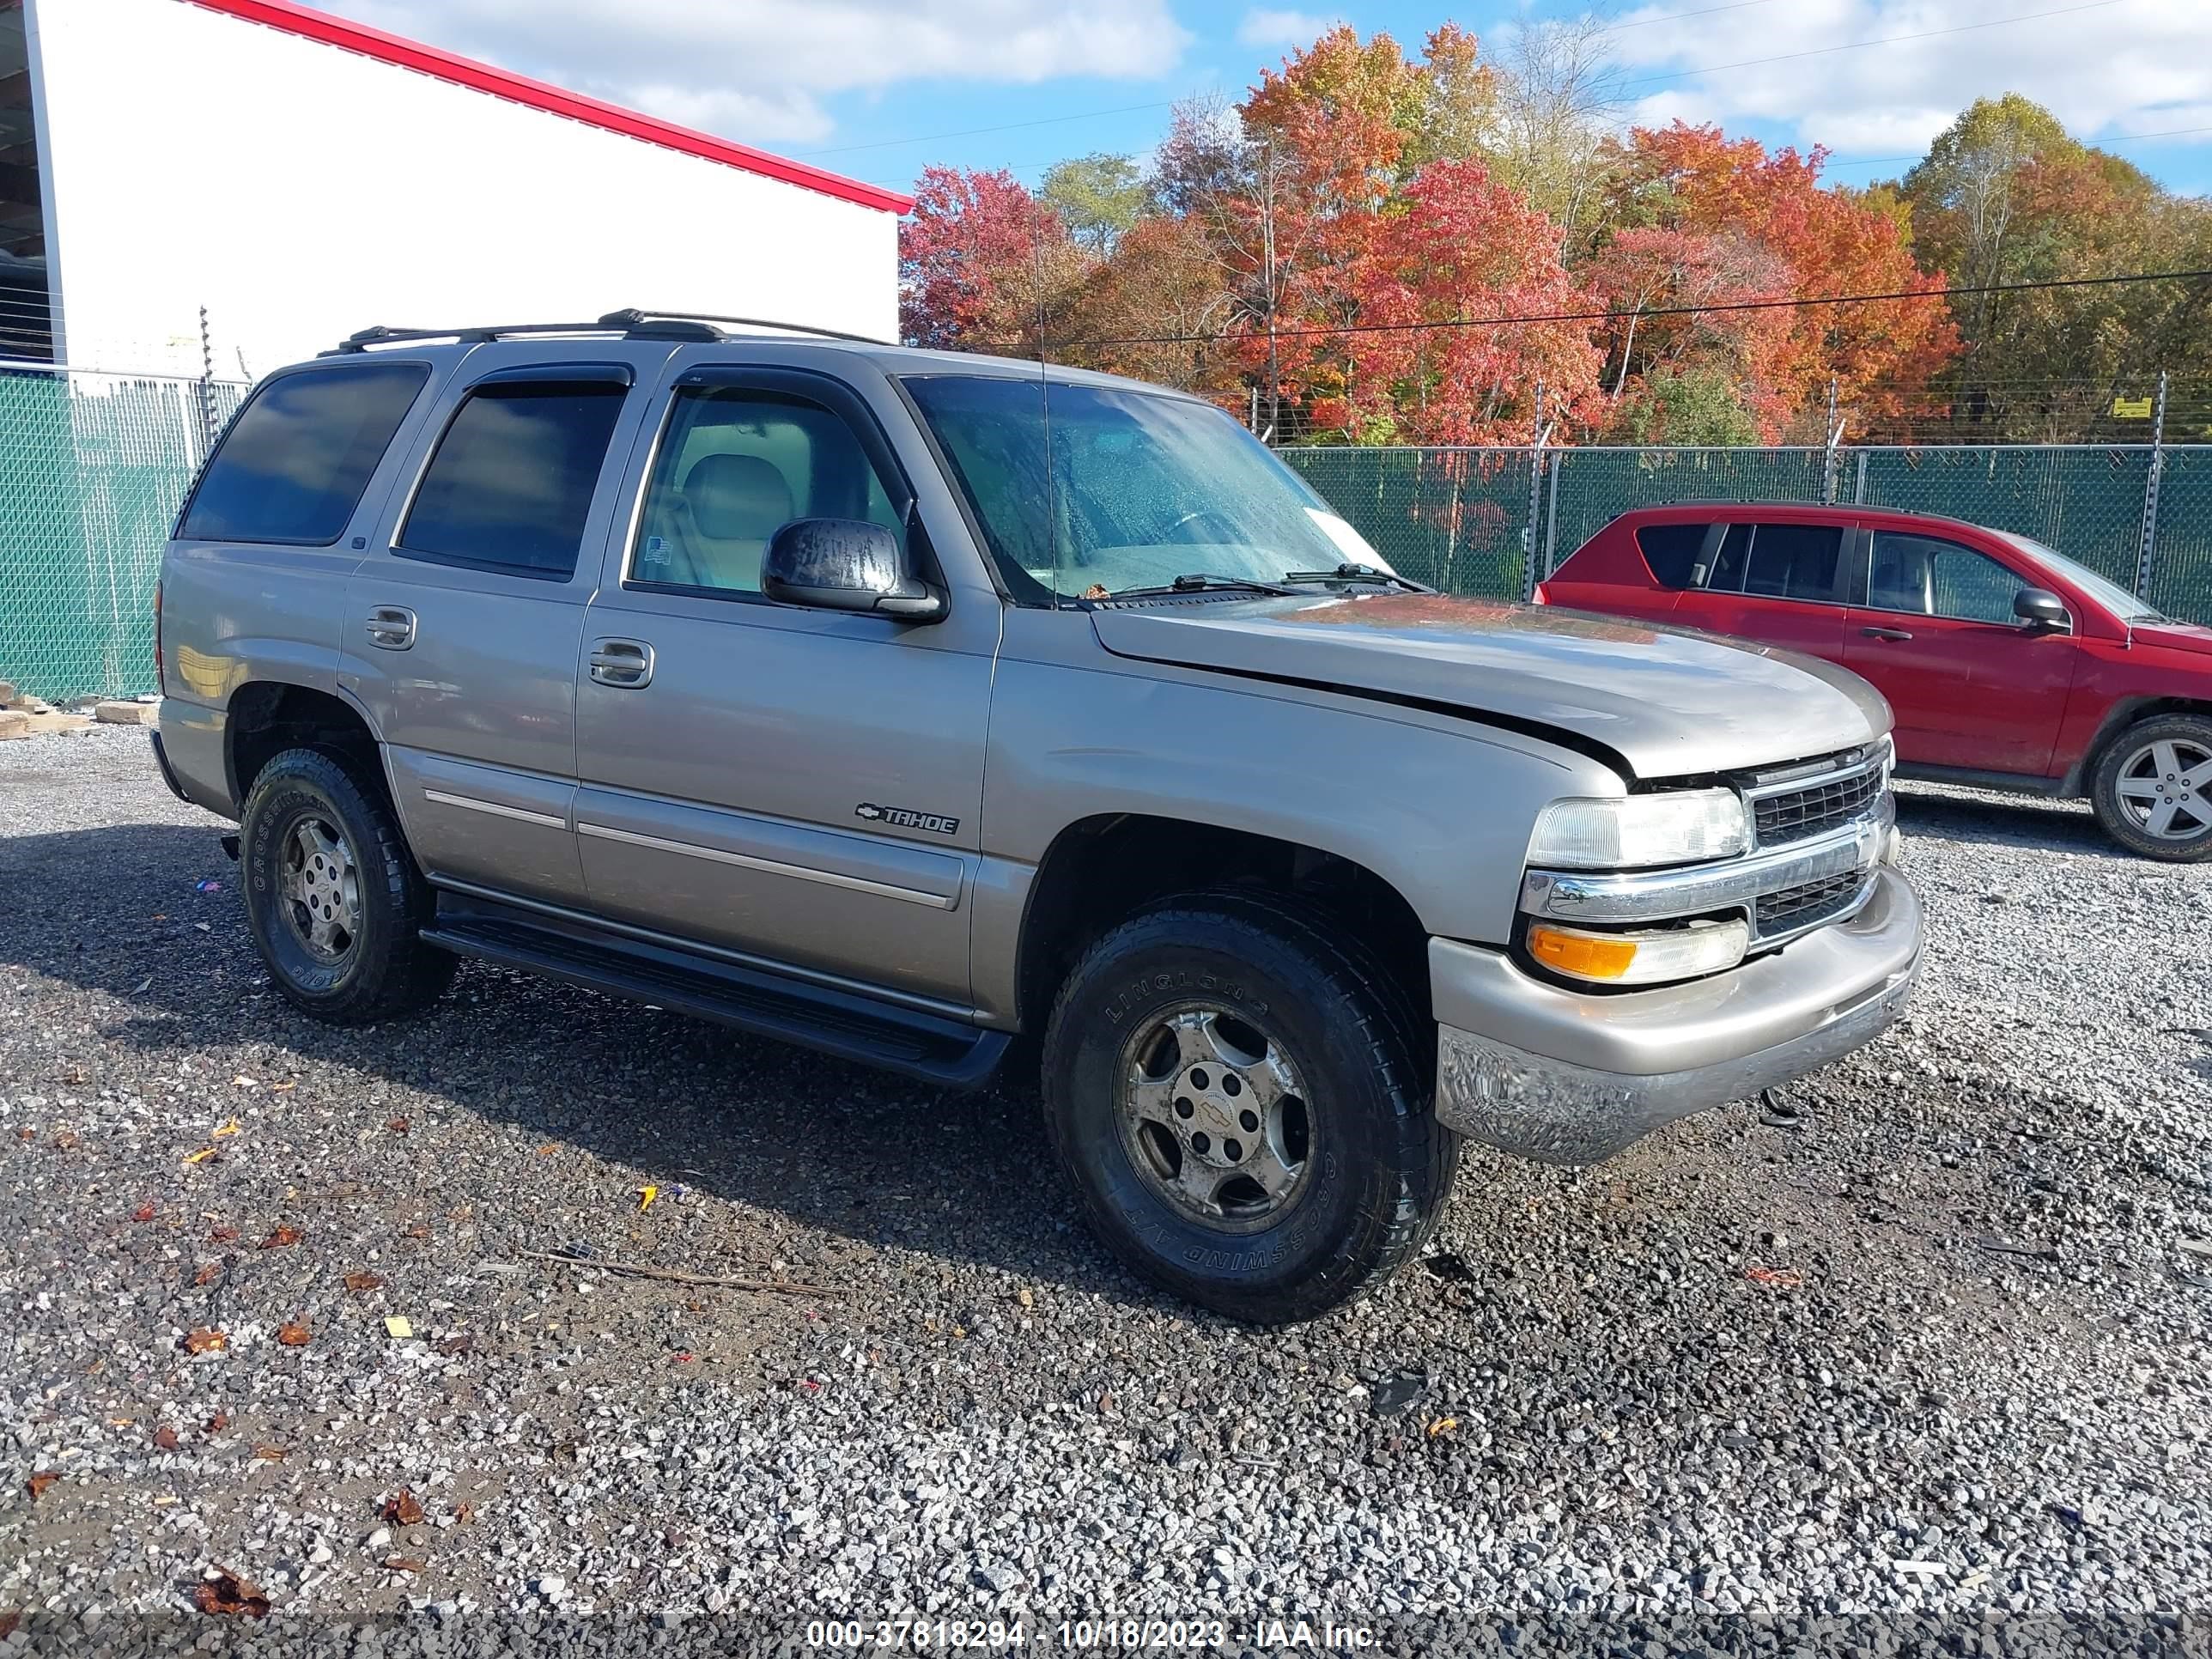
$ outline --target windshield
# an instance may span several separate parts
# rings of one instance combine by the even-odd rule
[[[1018,603],[1035,605],[1168,584],[1179,576],[1200,574],[1273,583],[1290,573],[1331,570],[1349,561],[1387,571],[1390,567],[1299,477],[1222,410],[1187,398],[1116,387],[983,376],[933,375],[903,381],[949,460],[1007,587]]]
[[[2117,617],[2129,622],[2164,620],[2160,614],[2124,587],[2039,542],[2014,532],[1998,532],[2001,536],[2021,550],[2051,566],[2055,572],[2082,590],[2094,601],[2112,611]]]

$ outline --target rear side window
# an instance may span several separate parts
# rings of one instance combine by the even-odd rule
[[[1686,588],[1694,585],[1696,562],[1711,526],[1705,523],[1644,525],[1634,531],[1637,545],[1656,581],[1667,588]]]
[[[388,362],[308,368],[264,382],[238,416],[205,469],[178,532],[185,539],[310,544],[333,544],[343,533],[382,455],[429,374],[424,364]]]
[[[1739,592],[1750,596],[1816,601],[1833,601],[1844,532],[1840,526],[1787,524],[1730,525],[1705,586],[1710,591]]]
[[[593,495],[627,387],[617,379],[532,379],[487,383],[471,392],[447,428],[417,491],[395,550],[413,556],[551,580],[567,580],[574,572]]]

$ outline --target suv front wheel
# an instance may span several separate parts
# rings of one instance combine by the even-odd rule
[[[440,995],[453,976],[455,957],[417,938],[434,911],[434,900],[380,789],[363,787],[344,762],[325,751],[295,748],[274,757],[256,775],[241,820],[240,854],[250,930],[276,984],[288,1000],[316,1016],[338,1023],[372,1022],[420,1008]]]
[[[2090,795],[2097,817],[2108,834],[2134,853],[2164,861],[2192,862],[2212,859],[2212,720],[2192,714],[2168,714],[2147,719],[2127,729],[2108,745],[2095,770]]]
[[[1456,1167],[1459,1141],[1432,1118],[1416,1026],[1401,996],[1370,956],[1299,908],[1266,896],[1211,892],[1170,901],[1117,927],[1085,952],[1060,990],[1046,1035],[1042,1078],[1052,1140],[1097,1233],[1131,1268],[1183,1297],[1237,1319],[1271,1325],[1311,1317],[1357,1297],[1413,1257],[1441,1211]]]

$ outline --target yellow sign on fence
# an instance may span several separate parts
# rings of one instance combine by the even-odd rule
[[[2154,398],[2147,397],[2135,399],[2115,398],[2112,408],[2112,413],[2114,417],[2122,419],[2147,420],[2152,417],[2154,411]]]

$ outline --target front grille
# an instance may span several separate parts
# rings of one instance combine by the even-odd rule
[[[1807,838],[1856,817],[1879,796],[1882,787],[1880,763],[1873,760],[1856,772],[1826,777],[1802,787],[1754,798],[1753,803],[1757,837],[1761,847],[1771,847]]]
[[[1762,939],[1819,925],[1851,907],[1868,879],[1867,871],[1852,871],[1760,896],[1754,902],[1755,934]]]

